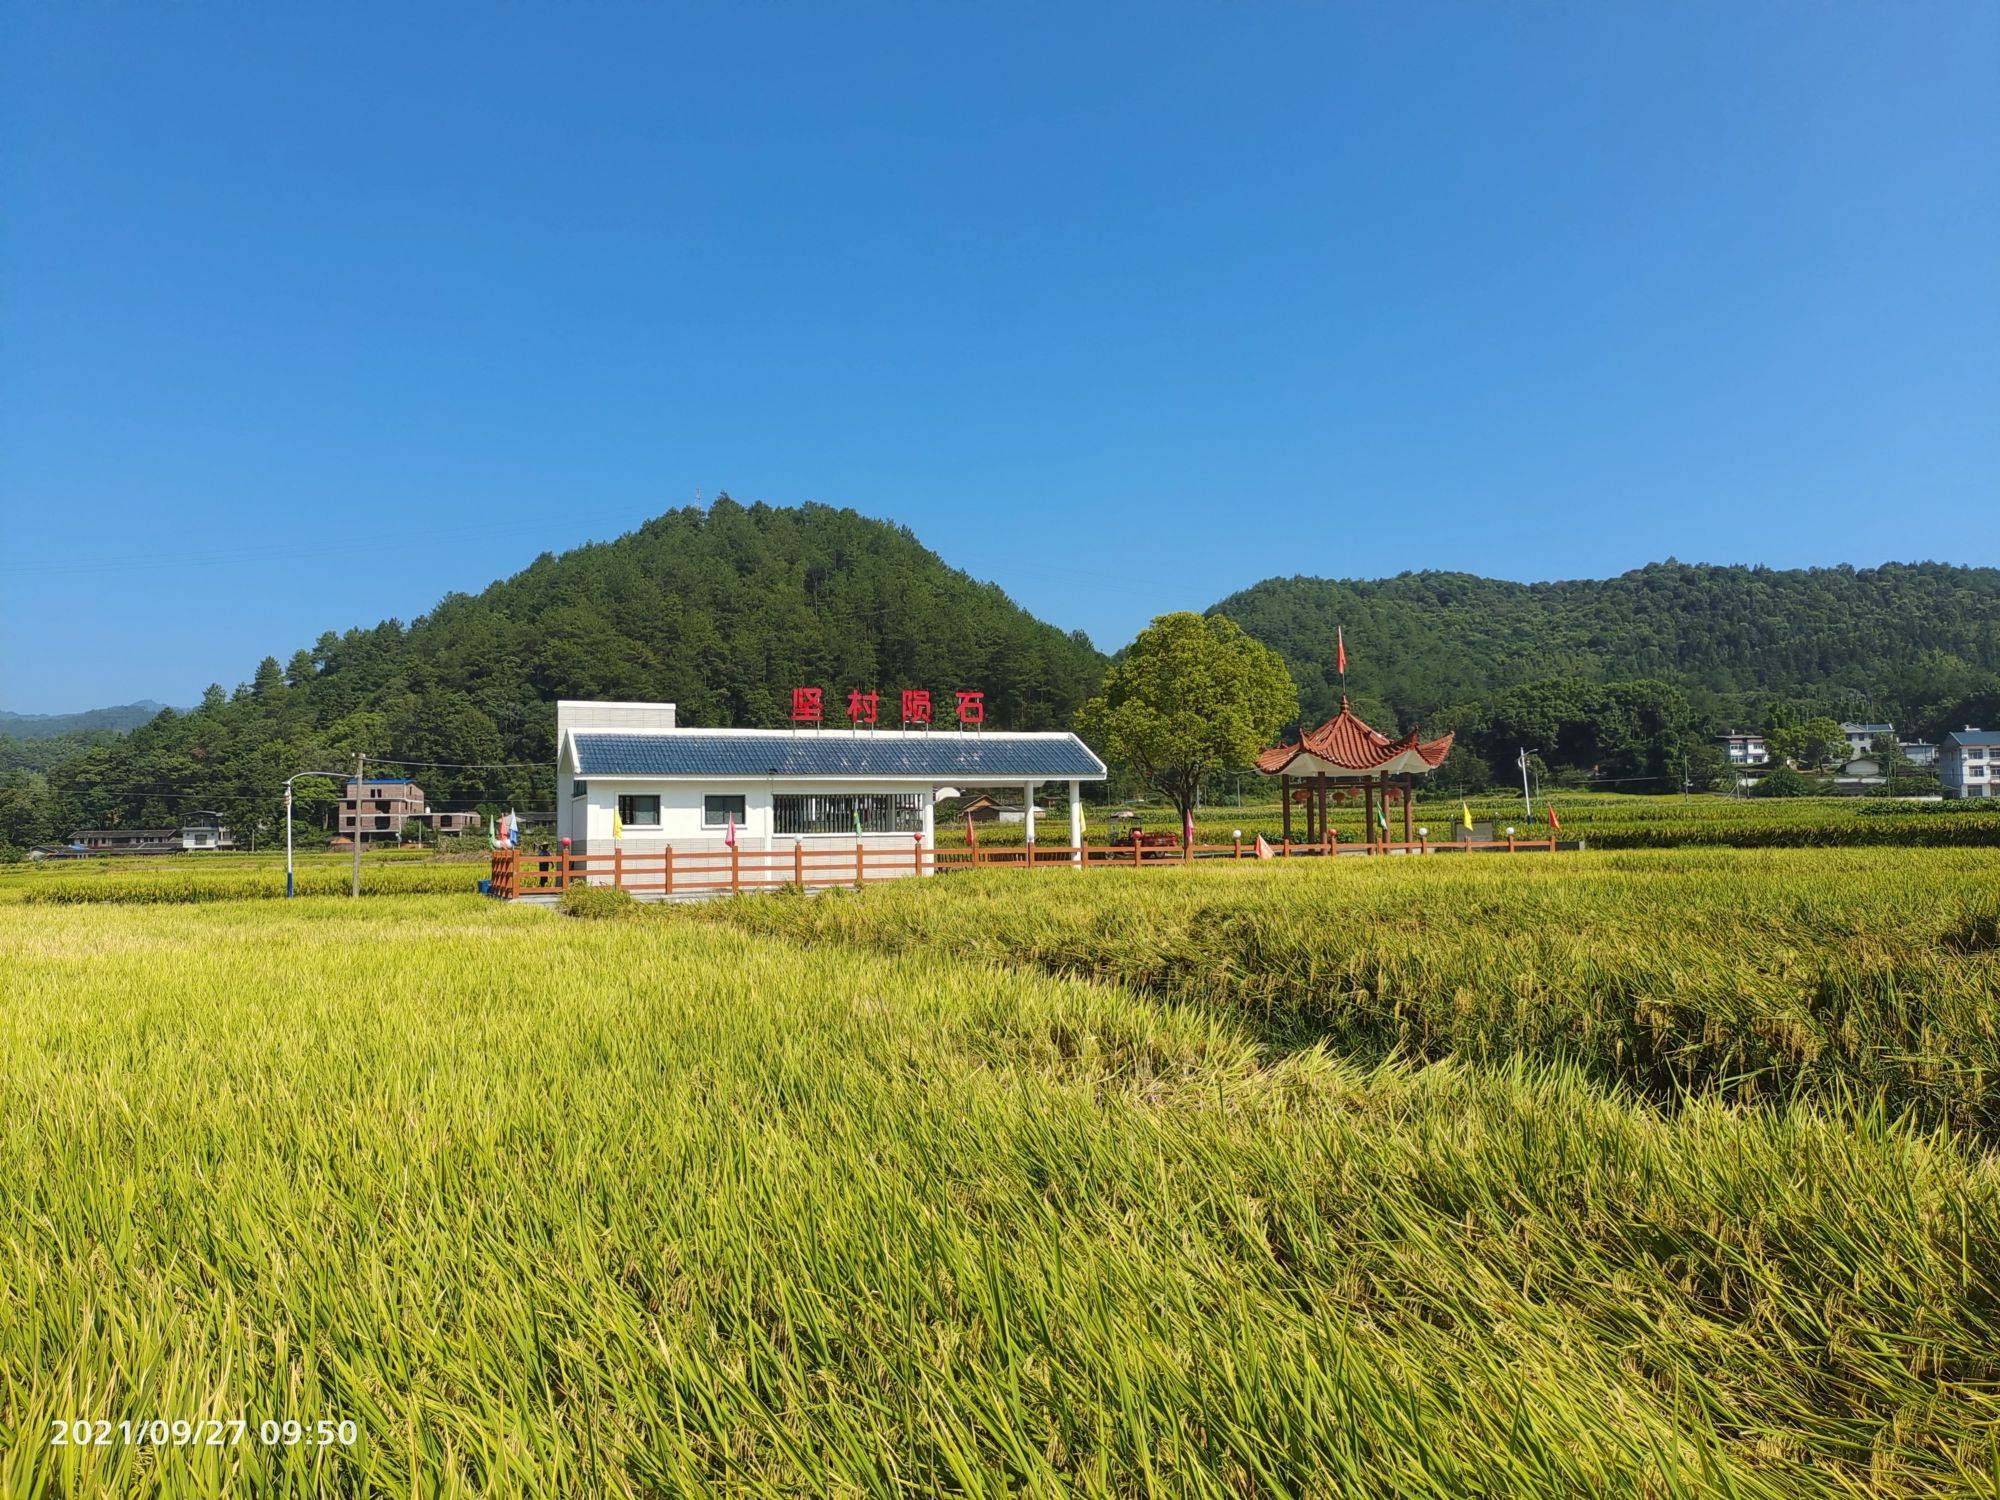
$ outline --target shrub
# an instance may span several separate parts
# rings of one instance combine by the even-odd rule
[[[1749,795],[1757,797],[1797,797],[1814,795],[1819,785],[1811,778],[1792,768],[1781,766],[1769,772],[1749,790]]]
[[[604,886],[578,885],[565,890],[558,903],[558,909],[566,916],[594,920],[615,919],[629,917],[639,913],[641,906],[626,890]]]

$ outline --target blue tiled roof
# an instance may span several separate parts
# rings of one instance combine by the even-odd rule
[[[932,733],[811,731],[756,734],[685,731],[643,733],[579,730],[574,732],[579,777],[835,778],[1022,779],[1098,779],[1106,773],[1103,765],[1076,736],[956,732]]]
[[[1986,746],[2000,744],[2000,731],[1986,730],[1961,730],[1949,732],[1943,737],[1945,741],[1963,745]]]

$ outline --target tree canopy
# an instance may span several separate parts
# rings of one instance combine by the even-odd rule
[[[1673,685],[1713,727],[1757,724],[1772,697],[1795,699],[1801,710],[1842,719],[1886,718],[1927,733],[1948,726],[1964,704],[2000,701],[2000,570],[1925,563],[1795,570],[1688,565],[1668,560],[1609,579],[1522,584],[1458,573],[1420,572],[1371,581],[1300,577],[1268,579],[1212,606],[1283,655],[1302,691],[1308,717],[1325,718],[1339,701],[1333,666],[1336,628],[1344,626],[1357,705],[1368,695],[1404,726],[1518,685],[1555,680],[1653,680]]]
[[[1185,816],[1196,806],[1202,786],[1216,772],[1245,766],[1298,714],[1298,693],[1280,657],[1225,617],[1181,612],[1157,617],[1107,671],[1100,694],[1089,701],[1078,717],[1078,730],[1115,764],[1128,768],[1170,797]]]

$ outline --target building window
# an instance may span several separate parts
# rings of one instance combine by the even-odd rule
[[[746,821],[746,797],[742,795],[705,795],[703,801],[703,827],[708,828],[726,828],[733,821],[740,829]]]
[[[617,799],[618,815],[625,829],[644,828],[656,828],[660,826],[660,797],[655,794],[620,794]]]
[[[779,794],[774,799],[775,832],[780,835],[853,834],[858,830],[868,834],[915,833],[922,831],[925,793],[896,793],[892,794]]]
[[[588,782],[579,779],[572,783],[572,798],[581,798],[588,795]]]

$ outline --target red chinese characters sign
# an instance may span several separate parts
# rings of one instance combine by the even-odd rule
[[[791,722],[795,725],[821,725],[826,722],[825,689],[820,686],[796,686],[791,691]],[[900,689],[900,720],[903,727],[930,726],[934,721],[934,695],[929,689]],[[847,720],[854,726],[876,726],[880,720],[881,694],[875,690],[850,689],[847,695]],[[953,698],[958,725],[965,727],[982,727],[985,719],[985,694],[979,690],[953,690]]]

